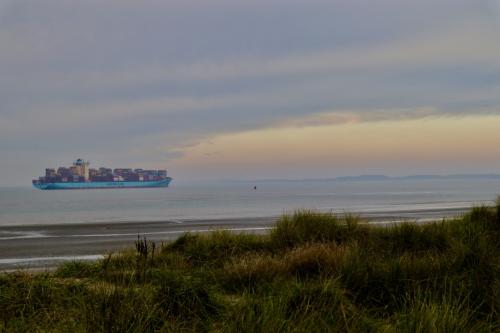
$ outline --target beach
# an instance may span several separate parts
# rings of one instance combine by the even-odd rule
[[[134,243],[138,236],[158,243],[171,241],[187,232],[210,232],[216,230],[225,230],[242,233],[264,233],[272,228],[279,217],[275,216],[262,217],[205,219],[173,219],[162,221],[138,222],[140,221],[59,224],[41,225],[28,225],[0,226],[0,270],[33,269],[51,269],[60,262],[71,260],[95,260],[101,258],[105,255],[129,247],[133,247]],[[471,207],[462,207],[458,208],[408,210],[358,214],[368,223],[381,226],[394,223],[409,222],[423,223],[461,215]]]

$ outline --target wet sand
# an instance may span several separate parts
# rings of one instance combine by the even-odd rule
[[[175,239],[186,232],[210,232],[214,230],[230,230],[234,232],[259,233],[266,233],[272,228],[278,217],[257,217],[253,218],[239,218],[196,220],[170,220],[149,222],[91,223],[43,225],[0,226],[0,270],[31,269],[49,269],[53,267],[59,262],[67,260],[94,260],[108,253],[132,246],[139,235],[155,242],[167,242]],[[358,214],[370,224],[385,225],[405,221],[428,222],[461,215],[470,208],[460,208],[369,213]]]

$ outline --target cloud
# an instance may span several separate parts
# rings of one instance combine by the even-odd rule
[[[32,156],[49,161],[78,152],[94,159],[113,159],[132,164],[138,160],[153,165],[181,157],[185,147],[224,134],[267,128],[317,127],[322,124],[369,123],[384,121],[499,113],[500,107],[500,53],[498,12],[491,1],[448,0],[403,2],[394,0],[382,0],[372,7],[362,0],[308,1],[192,1],[86,1],[71,4],[51,0],[42,2],[3,1],[0,8],[0,156],[26,161]]]
[[[405,71],[413,69],[452,67],[470,66],[491,67],[499,71],[498,59],[500,55],[500,36],[497,32],[498,26],[494,21],[474,18],[468,21],[453,22],[452,26],[442,31],[426,31],[407,40],[407,37],[373,45],[360,45],[308,51],[304,50],[298,54],[256,56],[216,60],[198,60],[193,62],[169,64],[155,61],[133,66],[126,65],[104,69],[98,68],[79,71],[49,71],[39,79],[47,80],[48,85],[41,88],[60,91],[73,86],[80,91],[91,90],[110,90],[166,84],[197,85],[201,82],[211,84],[221,81],[231,82],[244,80],[269,79],[276,77],[292,78],[301,75],[308,76],[329,73],[336,73],[390,71]]]
[[[213,143],[210,147],[203,143],[185,150],[182,158],[170,162],[179,177],[231,178],[249,179],[262,178],[297,178],[328,177],[368,173],[399,174],[419,173],[490,172],[500,166],[500,149],[497,144],[499,139],[498,126],[500,116],[468,116],[459,117],[438,117],[377,122],[348,123],[331,125],[327,123],[315,126],[274,128],[218,135],[212,139]],[[215,160],[204,154],[211,149],[217,149],[220,153]],[[204,171],[202,175],[193,172],[197,165],[203,165]]]
[[[288,119],[276,125],[279,128],[283,127],[288,128],[335,125],[362,123],[370,122],[391,121],[395,121],[415,119],[422,119],[432,117],[443,116],[443,113],[438,112],[435,108],[429,107],[421,107],[423,108],[409,109],[399,109],[385,110],[387,109],[375,110],[347,111],[327,111],[309,115],[300,118]]]

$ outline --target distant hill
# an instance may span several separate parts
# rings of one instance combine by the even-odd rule
[[[332,180],[339,181],[373,181],[388,180],[392,178],[384,175],[360,175],[358,176],[349,176],[337,177]]]
[[[412,175],[396,177],[392,177],[383,175],[361,175],[357,176],[337,177],[331,180],[338,181],[369,181],[398,180],[416,180],[449,179],[500,179],[500,174],[452,174],[450,175]]]
[[[296,179],[268,179],[246,180],[224,180],[231,182],[302,182],[307,181],[312,182],[339,181],[337,182],[358,181],[377,181],[400,180],[435,180],[458,179],[500,179],[500,174],[461,174],[439,175],[426,174],[422,175],[417,175],[399,176],[371,175],[342,176],[331,178],[318,178]]]

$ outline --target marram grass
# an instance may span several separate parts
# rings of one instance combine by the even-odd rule
[[[477,207],[461,218],[422,225],[409,223],[385,227],[369,227],[354,216],[343,217],[312,211],[301,211],[280,218],[275,227],[268,235],[235,234],[223,231],[206,234],[185,234],[175,241],[161,246],[140,238],[129,250],[109,255],[99,262],[74,262],[63,264],[55,272],[42,274],[14,273],[0,273],[0,332],[330,332],[500,332],[500,202],[495,208]]]

